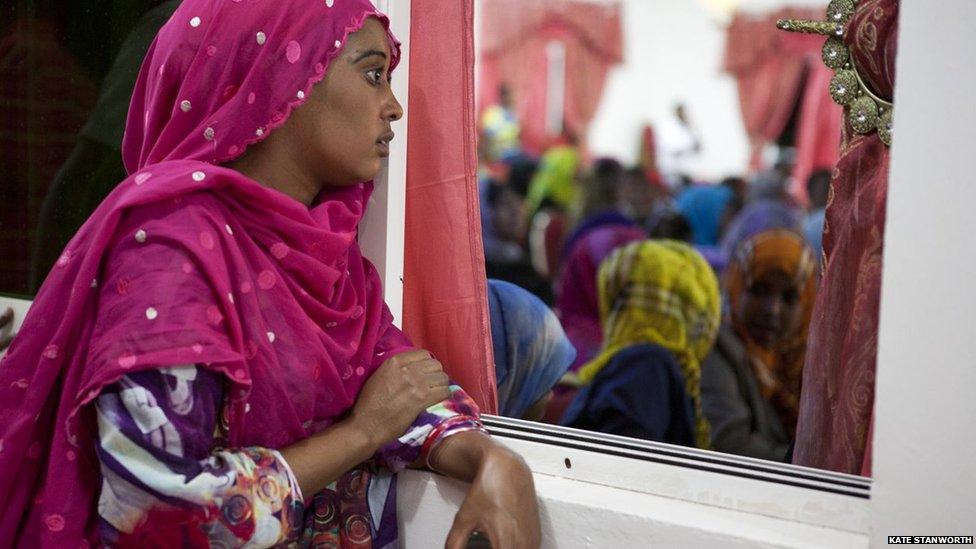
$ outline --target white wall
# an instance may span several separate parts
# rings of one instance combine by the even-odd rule
[[[973,170],[973,149],[976,144],[976,110],[973,106],[973,92],[976,88],[976,48],[971,25],[976,18],[976,3],[971,0],[905,0],[901,4],[895,109],[895,127],[885,240],[874,444],[874,545],[884,546],[888,535],[976,535],[976,399],[976,349],[973,345],[976,281],[976,177]]]
[[[703,148],[698,176],[714,178],[744,172],[748,164],[749,147],[742,123],[735,80],[721,71],[725,44],[725,29],[719,21],[713,19],[702,0],[621,0],[624,10],[625,63],[610,72],[605,93],[589,134],[590,147],[595,154],[615,156],[630,163],[636,160],[640,129],[646,121],[653,123],[669,115],[676,100],[684,102],[701,135]],[[770,11],[787,6],[826,6],[827,0],[742,0],[739,7],[750,12]]]

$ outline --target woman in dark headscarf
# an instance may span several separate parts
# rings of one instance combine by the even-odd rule
[[[566,372],[576,355],[576,351],[567,338],[556,316],[541,300],[522,288],[504,281],[488,279],[489,303],[494,357],[500,415],[536,421],[540,420],[551,395],[551,389]]]
[[[725,285],[729,303],[727,317],[719,334],[715,348],[705,361],[702,373],[702,400],[705,413],[711,425],[712,446],[720,451],[779,461],[784,458],[796,424],[800,382],[806,346],[806,335],[816,290],[815,258],[801,235],[788,230],[772,230],[759,233],[738,245],[725,274]]]

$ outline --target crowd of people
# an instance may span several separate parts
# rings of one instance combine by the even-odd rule
[[[650,165],[627,166],[612,157],[587,160],[577,137],[565,135],[537,158],[517,149],[517,118],[503,104],[482,119],[480,188],[486,269],[489,278],[492,324],[501,413],[507,415],[596,431],[780,461],[787,460],[796,426],[806,337],[819,281],[822,233],[830,171],[817,170],[808,182],[809,205],[804,207],[788,192],[791,167],[788,154],[775,167],[751,177],[731,177],[715,182],[694,182],[683,173],[661,173],[651,157]],[[513,318],[524,325],[519,331],[508,328]],[[504,120],[504,133],[493,129]],[[503,133],[503,145],[493,143]]]

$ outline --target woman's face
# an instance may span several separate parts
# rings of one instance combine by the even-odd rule
[[[799,290],[793,280],[782,270],[775,269],[765,272],[754,280],[744,291],[734,312],[737,322],[744,327],[752,339],[759,345],[765,347],[774,347],[795,333],[801,322],[801,312]]]
[[[380,169],[384,158],[389,155],[389,143],[394,138],[390,123],[402,117],[404,111],[391,90],[389,69],[391,58],[390,44],[384,26],[376,18],[369,18],[360,30],[350,35],[342,52],[330,65],[324,80],[314,88],[305,105],[295,110],[290,121],[307,162],[313,163],[313,172],[319,176],[324,184],[334,186],[348,186],[373,179]]]
[[[520,196],[508,187],[501,191],[494,209],[494,227],[497,234],[501,239],[512,242],[519,242],[523,239],[527,229],[525,217],[523,213],[524,203]]]
[[[646,219],[653,211],[656,199],[654,187],[642,176],[635,174],[626,174],[618,188],[618,209],[626,212],[633,218],[639,220]]]

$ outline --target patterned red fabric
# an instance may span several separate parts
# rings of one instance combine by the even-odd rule
[[[497,404],[477,185],[473,69],[473,0],[415,0],[411,6],[411,44],[408,146],[403,309],[404,330],[417,345],[434,353],[452,378],[457,381],[485,412],[495,413]]]
[[[845,124],[841,156],[832,182],[826,217],[824,239],[825,266],[821,290],[815,306],[808,346],[794,459],[795,464],[854,474],[871,475],[870,438],[873,413],[883,242],[889,162],[889,150],[876,134],[858,135]],[[863,76],[880,96],[891,100],[894,83],[894,64],[897,36],[898,0],[862,0],[849,26],[845,39]]]
[[[498,85],[505,82],[510,86],[522,129],[522,145],[529,153],[540,154],[553,142],[553,136],[547,134],[545,122],[547,79],[546,45],[555,40],[564,43],[566,50],[566,85],[563,117],[566,131],[577,136],[584,135],[601,99],[605,80],[610,67],[623,60],[623,49],[620,4],[598,4],[567,0],[493,0],[483,11],[481,25],[479,103],[483,109],[498,102]]]

